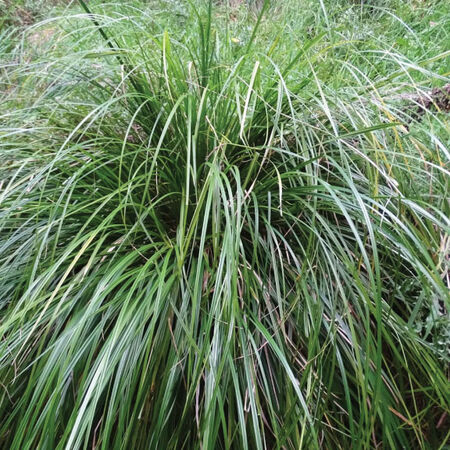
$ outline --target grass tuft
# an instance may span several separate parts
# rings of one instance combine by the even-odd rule
[[[449,315],[448,125],[446,113],[433,98],[433,92],[445,92],[448,75],[441,67],[449,52],[407,56],[376,41],[365,44],[335,24],[336,16],[326,3],[304,22],[316,20],[298,40],[281,35],[269,15],[283,18],[288,31],[290,6],[271,8],[269,3],[248,12],[192,1],[187,9],[177,5],[169,19],[157,11],[114,5],[92,7],[81,0],[82,11],[41,24],[55,31],[47,53],[13,65],[2,64],[0,86],[7,78],[15,93],[3,93],[7,107],[0,116],[0,447],[15,449],[54,448],[443,448],[447,440]]]

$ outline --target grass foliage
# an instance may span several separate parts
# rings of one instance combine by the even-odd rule
[[[289,5],[256,12],[206,4],[167,4],[166,11],[109,5],[91,10],[82,2],[83,9],[44,23],[38,29],[53,30],[47,54],[34,57],[27,53],[26,36],[15,52],[27,62],[8,61],[2,68],[4,110],[0,117],[0,446],[13,449],[94,448],[244,448],[443,448],[448,437],[445,422],[449,409],[448,368],[448,231],[448,127],[445,114],[436,107],[415,116],[419,96],[448,82],[448,52],[428,48],[406,56],[374,40],[361,40],[335,24],[336,15],[323,4],[302,20],[316,22],[295,37]],[[399,22],[384,10],[364,12]],[[286,19],[280,26],[269,21],[270,15]],[[362,13],[357,5],[346,12],[352,17]]]

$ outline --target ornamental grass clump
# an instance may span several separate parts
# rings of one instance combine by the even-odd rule
[[[337,51],[341,45],[324,32],[293,47],[286,36],[266,44],[257,36],[267,4],[245,40],[237,45],[211,6],[189,10],[180,40],[142,16],[94,14],[82,1],[86,13],[70,19],[79,27],[61,37],[50,54],[15,73],[24,91],[21,109],[4,112],[0,132],[1,177],[0,204],[0,356],[0,446],[13,449],[58,448],[204,448],[415,448],[445,444],[445,426],[436,427],[449,411],[446,346],[434,338],[447,326],[448,294],[445,277],[448,242],[446,147],[438,135],[409,133],[415,122],[387,89],[401,76],[437,78],[423,65],[407,64],[390,54],[370,55],[398,65],[388,76],[368,79]],[[331,61],[331,66],[348,71],[347,81],[323,83],[320,72]],[[417,126],[424,127],[427,120],[442,121],[436,110],[426,110]],[[435,318],[422,328],[417,326],[429,317]]]

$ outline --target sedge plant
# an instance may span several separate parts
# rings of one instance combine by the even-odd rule
[[[426,111],[419,122],[388,89],[394,85],[423,90],[426,82],[444,82],[426,67],[434,61],[408,62],[395,54],[359,52],[355,59],[392,66],[388,74],[366,76],[353,64],[345,43],[330,42],[330,30],[291,46],[286,37],[266,42],[257,36],[269,4],[263,7],[245,41],[234,43],[228,27],[217,21],[213,4],[190,6],[178,38],[143,16],[95,13],[81,0],[84,12],[68,20],[78,24],[47,58],[28,65],[16,74],[22,89],[37,93],[1,115],[0,144],[0,447],[12,449],[155,449],[442,448],[448,438],[444,423],[449,412],[448,353],[435,339],[448,326],[448,176],[445,134],[429,130],[445,128],[445,117],[436,110]],[[321,65],[339,67],[339,77],[323,82]],[[422,330],[416,326],[423,315],[432,318]]]

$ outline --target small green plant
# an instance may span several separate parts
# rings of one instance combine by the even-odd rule
[[[391,85],[424,76],[429,84],[443,79],[426,68],[443,55],[415,64],[384,53],[370,55],[371,63],[392,67],[388,74],[368,79],[355,68],[343,42],[330,43],[328,33],[318,33],[295,46],[278,37],[267,42],[258,37],[268,4],[238,46],[227,24],[216,18],[212,2],[187,12],[188,29],[178,40],[149,20],[136,15],[96,13],[81,1],[86,14],[73,19],[78,25],[45,62],[39,61],[17,73],[23,88],[35,92],[29,105],[3,114],[0,131],[0,336],[0,446],[13,449],[56,448],[243,448],[440,448],[448,438],[443,422],[449,412],[446,346],[432,341],[433,331],[448,324],[447,258],[449,241],[447,148],[441,137],[442,118],[432,109],[424,111],[420,123],[403,107],[404,97],[392,96]],[[330,64],[348,74],[325,75]],[[370,57],[354,48],[354,62]]]

